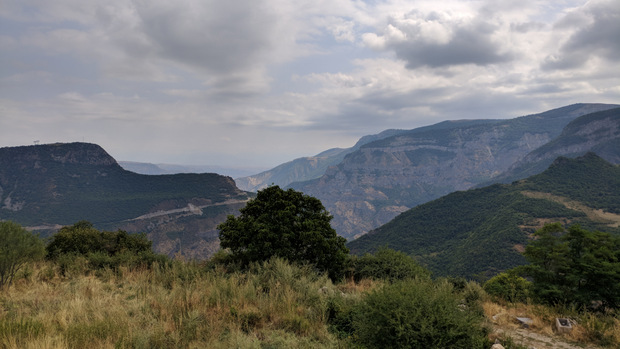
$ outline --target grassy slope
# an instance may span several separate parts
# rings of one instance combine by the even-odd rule
[[[327,328],[328,306],[332,301],[345,300],[349,303],[359,303],[369,291],[382,286],[383,282],[364,280],[357,284],[350,282],[334,285],[328,279],[278,261],[246,273],[226,274],[217,270],[209,271],[197,264],[177,262],[171,269],[99,271],[95,272],[80,268],[78,263],[62,277],[57,265],[47,262],[29,267],[11,288],[0,291],[0,347],[5,348],[312,348],[356,348],[348,338],[339,338]],[[610,348],[620,344],[620,319],[601,318],[571,310],[530,305],[497,303],[487,298],[483,305],[489,326],[496,331],[489,336],[493,342],[497,337],[507,349],[530,347],[531,341],[518,339],[513,333],[525,334],[514,323],[514,316],[529,317],[535,321],[525,335],[538,338],[542,336],[555,344],[576,341],[595,349],[591,344],[604,339]],[[572,334],[564,339],[553,337],[552,328],[554,318],[568,316],[578,321]]]

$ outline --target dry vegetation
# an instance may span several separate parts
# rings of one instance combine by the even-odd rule
[[[334,284],[325,276],[320,276],[306,269],[292,266],[281,260],[273,260],[244,273],[226,273],[222,270],[193,263],[176,262],[169,268],[155,266],[151,269],[90,270],[78,268],[70,269],[63,277],[58,266],[51,262],[41,262],[24,270],[14,284],[0,292],[0,348],[350,348],[356,346],[350,338],[343,338],[330,329],[328,322],[330,304],[335,300],[360,300],[370,291],[381,286],[384,282],[367,280]],[[509,330],[519,328],[514,322],[515,316],[526,316],[535,320],[529,331],[553,337],[551,323],[559,314],[579,321],[572,334],[564,338],[567,342],[597,343],[616,348],[620,341],[620,321],[616,318],[602,318],[572,310],[561,310],[536,305],[496,303],[488,300],[482,305],[491,326]],[[508,337],[515,332],[505,331],[501,334],[493,333],[491,339],[498,338],[510,348],[525,348]]]
[[[534,347],[575,348],[596,348],[603,347],[618,348],[620,344],[620,319],[616,316],[596,314],[560,307],[551,307],[537,304],[509,303],[488,300],[482,303],[485,314],[494,331],[492,338],[497,337],[504,340],[508,339],[516,345],[528,348]],[[572,329],[571,333],[559,334],[554,328],[555,318],[567,318],[572,320]],[[528,318],[533,321],[526,329],[516,318]]]
[[[366,290],[372,287],[374,283],[333,285],[328,278],[292,266],[278,259],[251,273],[229,275],[217,270],[208,271],[202,266],[177,262],[170,269],[104,271],[61,277],[55,265],[45,262],[27,271],[25,275],[0,295],[0,348],[154,348],[205,347],[212,348],[331,348],[346,344],[328,331],[326,324],[327,303],[330,297],[359,297]]]

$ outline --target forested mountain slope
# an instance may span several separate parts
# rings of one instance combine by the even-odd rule
[[[63,225],[69,225],[81,220],[89,220],[99,228],[112,229],[121,228],[131,232],[147,232],[157,251],[170,254],[180,252],[189,256],[205,257],[218,248],[216,225],[225,219],[227,214],[234,214],[249,199],[249,194],[238,189],[231,178],[213,174],[185,174],[153,176],[136,174],[122,169],[113,158],[97,145],[85,143],[57,144],[0,148],[0,220],[12,220],[43,232],[56,230]]]
[[[456,192],[406,211],[388,223],[348,244],[353,254],[362,254],[386,246],[414,256],[437,275],[458,275],[471,278],[476,276],[487,277],[506,269],[525,263],[521,253],[535,230],[550,222],[561,222],[568,225],[579,224],[586,229],[620,233],[620,166],[610,164],[591,152],[581,157],[574,159],[559,157],[544,173],[510,184],[497,184],[483,188]]]

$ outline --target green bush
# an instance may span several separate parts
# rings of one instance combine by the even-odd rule
[[[483,317],[478,311],[472,311],[461,303],[461,295],[454,292],[453,286],[447,281],[434,282],[429,280],[410,279],[389,284],[371,293],[356,307],[353,324],[356,338],[359,343],[371,348],[485,348],[487,344],[487,331],[482,325]]]
[[[28,263],[39,259],[44,256],[44,245],[38,236],[33,235],[18,224],[10,221],[0,222],[0,289],[7,285],[10,285],[18,271]]]
[[[530,282],[513,272],[503,272],[489,279],[483,286],[484,290],[491,296],[505,300],[509,302],[526,302],[530,296],[531,288],[531,282]]]
[[[73,225],[61,228],[59,232],[53,235],[46,248],[47,258],[55,261],[60,265],[62,275],[84,272],[88,269],[117,269],[120,265],[129,267],[150,266],[154,261],[162,265],[168,264],[168,257],[156,254],[151,250],[152,242],[147,239],[145,234],[130,234],[121,230],[113,232],[109,231],[100,231],[87,221],[81,221]],[[84,258],[87,262],[88,266],[83,263]]]
[[[125,231],[119,230],[115,232],[97,230],[90,222],[85,221],[81,221],[73,225],[61,228],[57,233],[53,235],[49,243],[46,247],[48,258],[55,259],[61,254],[70,253],[75,253],[81,255],[100,252],[109,255],[115,255],[123,251],[139,252],[151,250],[152,242],[147,239],[145,234],[129,234]]]
[[[411,257],[402,252],[387,248],[381,248],[374,254],[366,254],[361,257],[351,257],[350,264],[350,271],[355,281],[358,282],[363,279],[375,279],[386,280],[391,282],[411,278],[430,278],[430,272],[420,265]]]

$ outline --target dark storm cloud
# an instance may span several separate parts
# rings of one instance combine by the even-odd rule
[[[500,46],[491,42],[487,36],[473,28],[463,28],[458,30],[447,44],[436,43],[406,42],[390,45],[400,59],[405,59],[407,68],[412,69],[422,66],[438,67],[447,66],[468,64],[485,65],[504,62],[511,59],[510,55],[500,53]]]
[[[592,3],[582,9],[584,17],[590,19],[587,21],[577,21],[576,24],[582,25],[568,39],[560,48],[558,53],[547,57],[541,67],[546,70],[567,69],[577,68],[588,62],[588,60],[594,57],[598,57],[617,62],[620,57],[620,4],[616,1],[602,1],[600,2]],[[562,20],[559,27],[565,27],[569,24]]]

